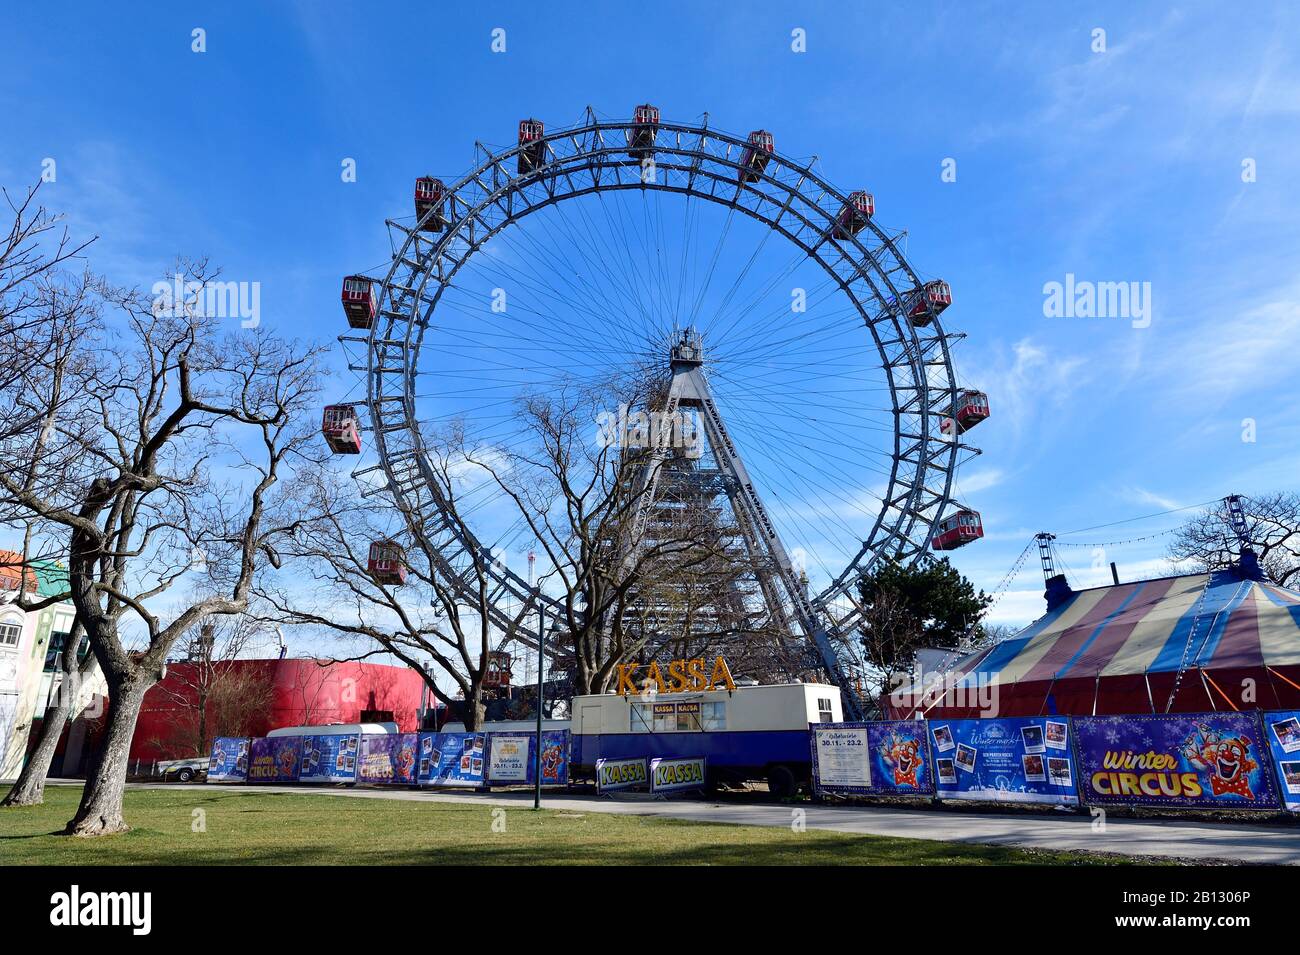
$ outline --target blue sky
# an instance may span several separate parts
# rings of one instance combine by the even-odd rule
[[[955,564],[987,589],[996,585],[1034,533],[1127,522],[1061,538],[1075,545],[1148,537],[1104,552],[1128,577],[1158,571],[1173,516],[1129,520],[1226,495],[1295,488],[1300,459],[1294,344],[1300,331],[1300,48],[1300,15],[1284,4],[1213,5],[883,4],[650,4],[494,4],[65,4],[0,12],[0,59],[19,71],[1,90],[0,184],[21,191],[53,157],[59,176],[42,191],[45,204],[68,214],[74,233],[99,235],[90,264],[122,283],[152,284],[177,254],[208,254],[229,279],[261,282],[263,321],[287,334],[328,340],[340,331],[339,276],[386,261],[385,218],[409,215],[411,178],[429,170],[451,178],[471,166],[474,140],[504,146],[527,114],[559,126],[577,121],[587,105],[621,118],[638,102],[658,103],[665,117],[693,120],[705,111],[725,131],[772,130],[783,154],[818,157],[822,175],[843,188],[870,188],[882,223],[908,229],[907,255],[921,272],[950,280],[956,301],[944,320],[970,336],[955,351],[962,379],[989,392],[994,416],[970,436],[985,452],[961,473],[961,495],[984,514],[986,540],[957,553]],[[1044,317],[1044,285],[1070,275],[1086,281],[1151,283],[1152,321]],[[999,606],[996,619],[1023,623],[1041,612],[1041,584],[1032,561]],[[1093,547],[1063,549],[1076,583],[1102,582]],[[357,182],[340,182],[341,160],[356,159]],[[490,51],[494,27],[506,29],[507,52]],[[193,28],[206,29],[207,52],[191,52]],[[807,53],[791,52],[793,29],[806,30]],[[940,180],[946,158],[956,160],[956,182]],[[1106,30],[1106,51],[1092,52],[1095,28]],[[1256,441],[1241,440],[1245,418],[1255,420]],[[1242,182],[1245,159],[1254,159],[1256,182]]]

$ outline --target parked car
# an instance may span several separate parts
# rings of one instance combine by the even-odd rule
[[[157,772],[166,780],[187,783],[207,774],[209,760],[205,756],[192,758],[164,761],[160,761],[156,767]]]

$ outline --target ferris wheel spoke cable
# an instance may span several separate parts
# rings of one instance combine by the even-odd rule
[[[648,346],[638,352],[604,347],[594,343],[587,345],[580,336],[566,342],[558,342],[553,348],[540,341],[524,338],[520,330],[500,330],[480,327],[457,329],[455,343],[458,349],[485,349],[527,359],[532,352],[561,357],[568,356],[585,360],[577,364],[589,366],[591,357],[604,357],[612,364],[626,361],[630,358],[652,359],[656,355]],[[516,305],[519,310],[540,319],[553,319],[552,314]],[[513,316],[511,320],[527,327],[529,321]],[[431,348],[449,348],[447,344],[435,342]],[[467,316],[473,317],[474,312],[466,312]],[[552,362],[549,367],[558,367]]]
[[[800,266],[808,264],[808,258],[802,250],[798,250],[783,269],[775,270],[768,282],[757,290],[753,296],[739,304],[733,318],[726,309],[720,309],[717,319],[718,324],[730,318],[730,322],[716,338],[724,341],[735,329],[740,322],[762,302],[770,298],[779,284],[790,277]],[[773,230],[765,230],[765,236],[773,235]]]
[[[614,283],[613,270],[615,266],[609,263],[602,248],[605,243],[595,243],[594,237],[599,231],[584,207],[585,202],[580,200],[576,205],[578,213],[586,224],[586,230],[575,230],[570,223],[562,204],[557,204],[555,208],[575,246],[587,250],[590,262],[599,263],[600,270]],[[622,284],[627,293],[627,298],[640,314],[647,327],[655,327],[657,323],[652,311],[647,305],[641,286],[644,277],[632,258],[630,242],[613,241],[608,244],[609,248],[622,250],[626,264],[621,273]],[[621,324],[617,320],[627,309],[612,309],[606,319],[621,329]],[[593,249],[596,254],[593,259],[589,254]]]
[[[784,480],[779,482],[775,475],[768,471],[764,463],[770,456],[756,459],[753,469],[756,476],[762,474],[766,480],[784,484]],[[787,441],[782,443],[787,445],[792,444],[800,445],[817,454],[823,459],[823,467],[826,456],[824,452],[798,440],[799,436],[787,433]],[[825,490],[838,498],[842,503],[860,510],[871,519],[875,516],[858,506],[847,497],[826,487]],[[803,480],[811,488],[813,483],[804,475],[789,468],[779,467],[775,469],[782,475]],[[754,428],[753,422],[743,413],[734,413],[730,416],[750,425],[750,429]],[[854,478],[842,472],[838,472],[847,480],[852,482]],[[852,529],[845,523],[843,527],[852,534]],[[846,462],[851,465],[859,462]],[[780,460],[779,456],[773,460]]]
[[[816,280],[814,284],[822,287],[836,283],[834,278],[828,274],[802,249],[796,248],[789,256],[781,267],[771,269],[770,277],[747,298],[743,299],[734,306],[736,313],[734,317],[728,312],[718,316],[723,320],[731,319],[733,325],[764,301],[773,297],[781,284],[789,281],[801,269],[807,270],[809,275]],[[788,294],[781,294],[779,298],[788,299]],[[774,230],[765,230],[769,236]]]
[[[500,267],[481,263],[476,267],[487,274],[497,276],[500,282],[519,286],[536,295],[542,295],[561,305],[563,310],[578,316],[587,316],[592,319],[591,323],[581,323],[587,330],[594,333],[603,331],[601,324],[605,317],[588,305],[592,297],[589,291],[585,293],[577,288],[563,271],[551,273],[567,282],[577,295],[576,299],[566,294],[553,283],[538,274],[535,268],[526,265],[511,273]],[[506,311],[493,314],[508,315],[511,309],[507,299]],[[530,281],[518,273],[526,271],[535,281]]]
[[[704,327],[704,332],[707,337],[713,338],[715,326],[722,321],[736,296],[746,281],[753,267],[766,246],[768,241],[775,232],[770,229],[762,229],[760,239],[744,266],[740,270],[729,288],[720,301],[710,320]],[[725,336],[719,335],[719,339]]]
[[[694,327],[697,325],[699,313],[716,272],[718,263],[730,232],[735,213],[735,207],[730,207],[722,229],[715,245],[703,283],[697,285],[697,293],[688,320],[688,326]]]
[[[526,290],[558,302],[571,317],[573,325],[579,327],[592,336],[598,335],[605,330],[600,327],[601,316],[588,306],[584,297],[579,296],[580,300],[576,302],[556,288],[554,284],[543,280],[541,284],[533,284],[517,274],[508,273],[501,269],[485,265],[479,265],[480,270],[499,277],[498,281],[505,283],[502,287],[516,285]],[[530,327],[524,321],[511,313],[519,305],[511,306],[508,298],[505,311],[492,314],[508,322],[516,322],[524,328]],[[584,316],[590,316],[590,322],[580,320]]]
[[[598,229],[589,215],[585,217],[592,235],[600,234],[601,238],[597,246],[602,252],[605,248],[621,251],[624,263],[623,272],[625,284],[641,303],[640,281],[648,282],[643,269],[638,267],[633,258],[631,250],[632,244],[624,221],[625,215],[615,216],[610,212],[609,205],[619,203],[621,209],[626,210],[626,205],[612,195],[607,201],[605,193],[597,193],[598,203],[606,226],[604,230]],[[641,311],[647,322],[647,327],[654,327],[657,335],[662,335],[663,316],[650,317],[653,310],[642,305]]]
[[[659,240],[658,214],[652,219],[647,195],[643,194],[641,198],[642,221],[643,225],[642,234],[648,252],[651,245],[654,249],[654,273],[657,288],[653,301],[663,303],[669,300],[669,291],[667,283],[663,245]],[[658,311],[662,317],[662,305]]]
[[[810,336],[836,329],[847,329],[848,325],[844,319],[837,315],[821,316],[818,320],[825,319],[825,324],[801,330],[797,333],[783,339],[775,339],[771,336],[784,332],[789,333],[790,324],[781,324],[780,319],[793,315],[787,303],[778,308],[768,320],[753,335],[749,336],[744,347],[735,349],[730,353],[736,357],[745,357],[760,353],[764,350],[786,352],[781,346],[805,340]],[[815,300],[810,299],[809,305],[810,310],[838,293],[838,287],[831,286],[826,289],[825,293]]]
[[[568,240],[555,243],[549,248],[534,237],[523,223],[516,223],[513,230],[502,230],[499,236],[512,231],[512,237],[528,242],[535,258],[550,265],[552,275],[565,283],[576,294],[574,298],[564,295],[550,282],[543,278],[535,267],[529,266],[530,272],[545,286],[549,287],[559,299],[575,310],[590,315],[595,323],[588,328],[595,334],[612,332],[625,347],[632,347],[621,325],[609,328],[609,314],[603,315],[589,303],[593,300],[610,300],[610,291],[639,305],[639,297],[631,287],[626,285],[620,290],[617,282],[603,258],[598,262],[587,259],[593,268],[589,271],[604,278],[609,284],[608,289],[600,289],[589,281],[586,286],[579,287],[574,278],[581,279],[584,273],[572,263],[564,249],[571,248],[585,252],[584,243],[576,237],[559,204],[551,208],[555,215],[548,215],[546,221],[554,221],[566,234]],[[527,257],[517,257],[527,263]]]

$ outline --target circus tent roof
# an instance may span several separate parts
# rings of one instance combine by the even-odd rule
[[[1156,712],[1300,705],[1300,593],[1227,570],[1133,582],[1073,592],[1037,621],[1015,635],[954,662],[949,670],[953,686],[994,688],[1000,714]],[[959,693],[926,708],[927,715],[969,715],[954,705]]]

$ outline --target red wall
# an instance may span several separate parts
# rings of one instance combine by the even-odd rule
[[[402,731],[416,730],[424,683],[419,674],[406,667],[354,662],[320,664],[310,659],[221,661],[217,666],[242,669],[272,684],[272,701],[269,711],[254,721],[249,734],[257,736],[282,726],[359,722],[362,710],[391,710]],[[193,726],[197,713],[193,684],[194,665],[186,663],[169,663],[167,678],[147,693],[138,720],[130,755],[132,759],[153,760],[194,756],[187,726]]]

